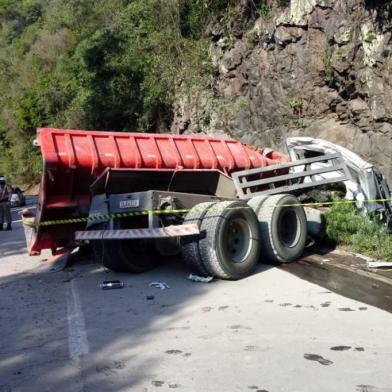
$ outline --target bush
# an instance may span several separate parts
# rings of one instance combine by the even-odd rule
[[[224,14],[229,4],[228,0],[59,0],[44,2],[40,0],[0,0],[0,90],[0,169],[19,181],[35,181],[40,168],[39,150],[32,152],[31,144],[37,128],[42,126],[102,130],[162,131],[168,129],[172,119],[172,108],[177,89],[181,86],[186,89],[195,84],[202,85],[209,82],[213,67],[209,60],[207,40],[202,37],[207,25],[217,15]]]
[[[388,261],[392,261],[392,235],[388,233],[387,229],[378,222],[376,217],[371,217],[362,213],[352,204],[343,203],[338,204],[334,204],[326,214],[327,230],[327,241],[336,245],[342,245],[350,247],[353,251]]]

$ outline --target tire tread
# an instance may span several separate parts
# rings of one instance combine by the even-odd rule
[[[200,255],[199,246],[199,236],[192,241],[181,245],[181,252],[182,258],[185,263],[191,271],[200,276],[206,277],[210,275],[209,271],[204,264]],[[203,218],[209,209],[214,206],[217,202],[204,202],[196,205],[189,211],[184,220],[184,224],[197,224],[199,229]]]
[[[217,237],[216,235],[218,226],[222,223],[222,219],[226,219],[225,214],[225,210],[236,207],[248,208],[247,204],[241,201],[226,201],[218,203],[211,209],[207,213],[202,220],[201,231],[205,232],[206,236],[199,241],[200,254],[202,258],[204,265],[213,276],[223,279],[238,279],[244,276],[235,276],[224,269],[219,260],[216,250],[217,246]],[[255,222],[257,217],[254,214]],[[257,263],[257,259],[255,263]]]
[[[291,261],[284,258],[280,255],[275,246],[273,237],[272,226],[273,217],[275,212],[275,209],[283,199],[290,197],[295,198],[294,196],[286,194],[278,194],[268,197],[264,202],[258,212],[258,218],[260,225],[260,239],[262,243],[262,256],[265,261],[285,263],[286,262]],[[306,241],[306,230],[305,228],[305,239]],[[306,217],[305,219],[305,226],[306,228]]]

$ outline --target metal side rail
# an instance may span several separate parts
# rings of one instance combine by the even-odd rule
[[[351,179],[350,173],[340,154],[336,153],[309,158],[265,167],[235,172],[232,175],[237,192],[240,199],[249,199],[255,196],[262,195],[271,195],[281,193],[298,193],[303,190],[310,189],[323,185],[346,181]],[[335,174],[331,178],[323,179],[316,179],[315,176],[327,173]],[[311,165],[316,163],[322,163],[326,165],[312,170]],[[302,171],[294,171],[301,166],[305,166]],[[305,182],[306,177],[311,179]]]
[[[76,231],[75,238],[77,241],[92,240],[112,240],[135,239],[165,238],[196,235],[200,233],[199,229],[197,224],[188,224],[186,225],[175,225],[159,228],[126,229],[112,230],[98,230]]]

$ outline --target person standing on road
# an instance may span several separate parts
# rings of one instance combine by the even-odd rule
[[[4,227],[4,223],[7,222],[6,230],[12,230],[11,224],[12,220],[11,221],[10,201],[12,189],[7,183],[5,177],[0,175],[0,231],[2,231]]]

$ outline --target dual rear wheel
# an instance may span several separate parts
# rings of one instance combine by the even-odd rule
[[[184,260],[191,268],[195,272],[203,276],[212,276],[224,279],[239,279],[250,274],[256,266],[260,253],[259,229],[256,215],[244,201],[226,201],[207,206],[199,223],[200,235],[182,245],[182,256]],[[199,211],[201,206],[196,205],[187,216],[193,216],[195,211]],[[192,248],[192,252],[187,251]]]
[[[241,201],[207,202],[199,204],[192,208],[185,217],[184,224],[197,223],[201,232],[198,236],[182,237],[181,252],[183,260],[194,273],[201,276],[212,276],[223,279],[237,280],[249,275],[255,268],[259,260],[270,263],[283,263],[293,261],[302,255],[307,237],[307,226],[305,213],[295,196],[284,194],[280,195],[256,197],[247,202]],[[92,245],[97,261],[101,261],[105,267],[120,272],[142,272],[153,268],[157,266],[161,257],[156,250],[154,240],[107,240],[105,241],[93,241]],[[106,229],[105,223],[94,229]]]
[[[299,258],[303,253],[306,244],[307,236],[307,222],[305,212],[298,200],[295,196],[288,194],[279,194],[267,197],[262,196],[251,199],[248,203],[256,213],[259,222],[260,234],[260,240],[262,244],[261,260],[265,262],[274,263],[285,263],[293,261]]]
[[[182,255],[184,260],[191,268],[195,272],[203,276],[213,276],[218,278],[236,280],[249,275],[254,269],[259,260],[269,263],[285,263],[298,259],[302,254],[307,240],[307,228],[305,212],[295,196],[285,194],[270,196],[259,196],[252,199],[247,204],[242,201],[228,201],[206,206],[196,206],[188,214],[191,218],[199,210],[198,222],[200,230],[200,235],[184,243],[182,247]],[[204,213],[199,212],[204,207]]]

